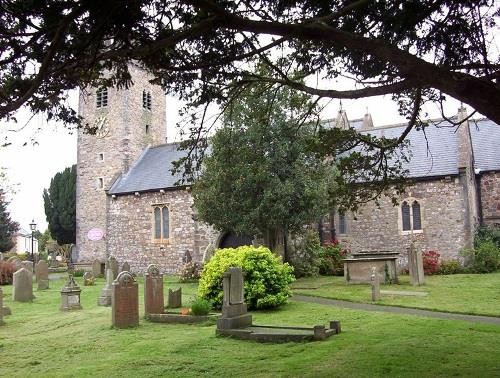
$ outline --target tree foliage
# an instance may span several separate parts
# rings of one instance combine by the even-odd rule
[[[500,124],[499,57],[493,36],[499,12],[496,0],[413,0],[409,1],[333,0],[322,1],[312,0],[277,1],[273,0],[207,0],[63,1],[51,0],[40,2],[25,0],[1,2],[0,39],[0,118],[10,117],[24,104],[35,112],[44,111],[50,117],[74,123],[78,116],[64,102],[66,90],[89,84],[127,85],[131,82],[126,63],[133,61],[139,62],[156,76],[154,80],[198,108],[214,102],[224,106],[238,87],[252,84],[256,81],[286,86],[324,98],[356,98],[388,94],[418,110],[425,101],[435,101],[449,95],[469,105]],[[353,84],[350,90],[307,84],[303,78],[334,79],[342,76],[351,79]],[[247,67],[255,60],[264,58],[273,75],[253,75]],[[277,59],[284,59],[295,71],[303,73],[298,79],[276,65]],[[105,79],[98,79],[104,69],[111,73]],[[411,111],[402,106],[401,111],[409,117]]]
[[[48,190],[44,189],[43,195],[46,218],[48,223],[48,228],[52,237],[59,245],[75,243],[76,239],[76,164],[69,168],[67,168],[62,172],[57,173],[52,179]]]
[[[0,252],[6,252],[13,248],[15,244],[12,238],[14,234],[19,228],[19,224],[11,219],[7,207],[8,203],[5,197],[5,194],[1,188],[0,191]]]
[[[226,110],[223,127],[210,140],[210,153],[204,160],[204,167],[193,188],[194,201],[201,219],[221,230],[250,235],[260,234],[265,235],[287,230],[291,232],[298,231],[303,225],[316,220],[328,209],[328,186],[333,183],[333,168],[309,148],[316,136],[314,119],[318,110],[307,95],[297,94],[287,88],[269,91],[262,85],[248,89],[240,94],[239,101]],[[309,117],[298,121],[299,115],[309,113]]]

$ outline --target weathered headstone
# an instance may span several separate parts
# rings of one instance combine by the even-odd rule
[[[65,284],[61,290],[61,303],[60,310],[63,311],[77,310],[82,308],[80,302],[80,297],[81,289],[75,281],[72,275],[70,274]]]
[[[118,277],[119,270],[119,266],[117,261],[115,257],[112,256],[108,258],[106,270],[109,269],[111,269],[113,273],[113,279],[116,279],[117,275]]]
[[[121,271],[124,271],[131,272],[130,268],[130,264],[128,262],[124,262],[122,266]]]
[[[139,324],[139,306],[138,285],[134,278],[130,272],[121,272],[113,283],[112,286],[112,325],[117,328],[124,328],[138,326]]]
[[[2,312],[3,316],[7,316],[12,314],[12,312],[10,308],[6,306],[2,306],[4,307],[0,308],[0,312]]]
[[[3,316],[4,316],[3,311],[3,292],[1,288],[0,289],[0,326],[3,325],[4,325]]]
[[[44,260],[40,260],[36,265],[36,280],[38,284],[38,290],[44,290],[49,289],[48,267],[48,265]]]
[[[372,267],[371,270],[371,287],[372,301],[377,301],[379,300],[381,295],[380,292],[380,285],[379,276],[378,276],[376,267]]]
[[[103,306],[109,306],[111,305],[112,297],[112,289],[113,277],[113,273],[111,269],[106,270],[106,283],[105,287],[101,290],[100,295],[98,299],[98,305]]]
[[[152,314],[160,314],[164,312],[164,303],[163,280],[163,275],[161,274],[158,266],[154,264],[150,264],[147,269],[144,280],[144,295],[145,315]]]
[[[182,290],[183,289],[179,288],[176,290],[169,289],[168,296],[168,308],[178,308],[182,306]]]
[[[252,322],[252,315],[247,313],[247,307],[244,301],[243,273],[241,268],[235,267],[229,267],[223,275],[223,298],[222,315],[217,321],[217,329],[230,329],[241,328],[251,326]]]
[[[22,261],[16,256],[12,256],[6,261],[12,263],[14,266],[14,271],[15,271],[19,270],[22,266]]]
[[[13,301],[23,302],[32,301],[34,298],[33,292],[32,277],[32,273],[25,268],[21,268],[13,274],[13,284],[12,295]]]
[[[33,268],[34,266],[34,265],[32,261],[22,261],[21,264],[21,266],[31,272],[35,271],[34,270]]]
[[[93,286],[95,283],[95,278],[92,272],[85,272],[83,276],[83,280],[84,286]]]
[[[94,260],[92,264],[92,272],[94,277],[99,277],[101,274],[101,264],[99,260]]]
[[[414,286],[418,286],[424,284],[424,280],[425,280],[424,276],[423,259],[421,250],[416,248],[413,242],[412,242],[408,251],[408,261],[409,271],[411,283]]]
[[[50,255],[51,259],[50,260],[50,267],[53,268],[57,268],[59,267],[59,263],[56,257],[57,257],[57,254],[54,252],[53,251]]]

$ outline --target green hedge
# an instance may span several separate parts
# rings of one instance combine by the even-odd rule
[[[288,263],[282,264],[281,259],[272,253],[268,248],[262,247],[257,248],[249,246],[245,246],[234,249],[230,248],[217,250],[211,260],[204,266],[199,283],[198,295],[202,298],[210,301],[215,308],[222,307],[223,293],[222,284],[224,272],[230,267],[241,267],[244,273],[245,300],[249,309],[260,309],[277,307],[286,303],[288,299],[292,294],[289,285],[294,280],[293,269]]]

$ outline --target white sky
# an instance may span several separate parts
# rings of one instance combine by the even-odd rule
[[[12,219],[20,223],[21,227],[29,231],[29,224],[33,218],[37,224],[37,229],[43,232],[47,228],[42,195],[44,188],[48,188],[51,179],[55,174],[76,163],[76,132],[54,123],[47,123],[42,116],[35,116],[21,131],[8,131],[18,129],[28,121],[31,115],[25,111],[20,111],[17,116],[19,123],[0,122],[0,138],[2,142],[6,139],[12,144],[6,147],[0,147],[0,166],[5,168],[10,183],[16,185],[16,193],[12,196],[9,208]],[[347,113],[349,119],[362,118],[367,108],[372,115],[374,125],[379,126],[406,121],[398,115],[396,104],[391,101],[390,96],[355,100],[344,100],[342,104]],[[175,126],[178,119],[178,111],[181,106],[180,102],[174,98],[167,96],[167,135],[169,143],[178,139],[178,132]],[[339,100],[334,100],[326,107],[323,113],[323,118],[335,118],[339,107]],[[448,101],[446,108],[447,115],[455,115],[460,104],[455,101]],[[423,109],[433,118],[441,117],[437,107]],[[73,90],[70,94],[69,102],[77,110],[77,92]]]

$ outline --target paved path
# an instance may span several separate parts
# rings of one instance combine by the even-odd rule
[[[295,301],[327,305],[358,310],[369,311],[374,311],[421,316],[452,320],[460,320],[465,321],[500,325],[500,318],[494,317],[471,315],[452,313],[440,312],[425,310],[409,308],[361,303],[315,297],[295,295],[291,299]]]

